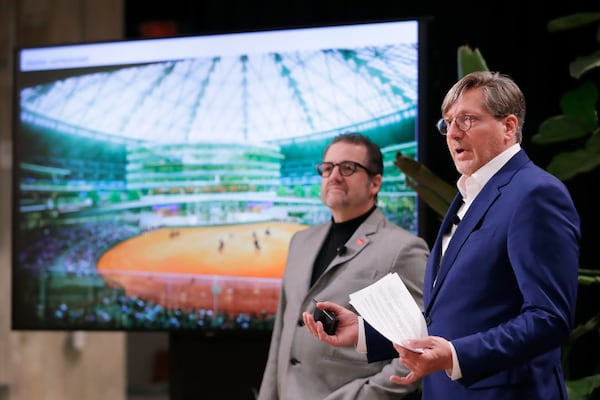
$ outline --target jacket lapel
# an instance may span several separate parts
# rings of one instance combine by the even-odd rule
[[[294,263],[294,268],[290,268],[290,269],[294,276],[294,280],[302,281],[302,285],[298,288],[309,288],[314,264],[319,251],[323,244],[331,226],[331,222],[320,225],[317,225],[305,242],[302,248],[307,250],[304,253],[305,258]],[[305,259],[310,257],[310,259]]]
[[[334,257],[321,276],[325,275],[337,266],[354,258],[369,244],[371,235],[377,232],[378,229],[384,218],[382,212],[377,208],[357,229],[346,243],[345,246],[346,249],[343,254]],[[323,236],[321,243],[322,246],[324,238]]]
[[[429,265],[431,266],[426,273],[424,285],[425,285],[424,294],[430,291],[435,281],[440,269],[442,246],[442,239],[445,233],[451,228],[452,222],[452,216],[456,214],[462,203],[462,196],[458,193],[450,205],[448,210],[441,224],[440,228],[429,257]]]
[[[435,286],[431,287],[434,281],[432,280],[426,290],[431,290],[431,296],[428,302],[427,309],[431,305],[451,268],[459,252],[465,243],[471,233],[475,230],[486,213],[491,206],[501,195],[501,188],[509,183],[514,175],[529,159],[522,149],[504,165],[486,184],[471,205],[457,227],[450,241],[443,257],[441,257],[441,245],[444,229],[447,229],[451,223],[451,216],[455,214],[460,204],[460,195],[455,198],[450,209],[451,210],[453,205],[456,209],[447,213],[444,219],[434,246],[435,255],[436,259],[431,260],[436,263],[431,266],[440,266],[436,277],[429,277],[435,280]],[[435,270],[435,268],[430,268],[430,270]]]

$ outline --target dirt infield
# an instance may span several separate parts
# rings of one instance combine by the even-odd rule
[[[238,313],[271,312],[276,311],[280,281],[285,265],[289,240],[296,231],[306,229],[306,225],[270,222],[262,223],[213,227],[165,228],[151,231],[118,244],[105,253],[97,262],[97,269],[100,274],[116,281],[125,288],[127,296],[135,295],[161,304],[166,307],[187,309],[208,308]]]

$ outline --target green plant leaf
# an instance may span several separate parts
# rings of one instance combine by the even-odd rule
[[[450,203],[445,199],[439,196],[437,192],[426,186],[422,186],[417,182],[407,177],[407,185],[411,188],[418,194],[419,198],[427,204],[440,218],[444,216],[449,207]]]
[[[565,115],[559,115],[548,118],[540,124],[538,131],[531,139],[533,143],[540,144],[548,144],[577,139],[584,137],[589,133],[576,119]]]
[[[600,284],[600,276],[584,276],[580,275],[578,278],[578,281],[580,285],[585,286],[595,285]]]
[[[600,373],[595,375],[590,375],[578,380],[570,380],[566,382],[568,395],[568,400],[584,400],[589,399],[590,394],[591,395],[595,388],[600,387]]]
[[[570,15],[557,18],[552,20],[548,22],[547,27],[548,32],[556,32],[568,30],[580,27],[591,23],[596,21],[600,21],[600,13],[595,13],[590,12],[586,13],[578,13]]]
[[[592,269],[580,268],[579,271],[579,276],[596,277],[600,278],[600,270],[596,269]]]
[[[574,61],[570,63],[569,68],[569,72],[572,77],[578,79],[584,74],[589,71],[597,67],[600,67],[600,50],[593,53],[585,56],[577,57]]]
[[[554,156],[546,170],[554,175],[562,181],[566,181],[581,173],[589,172],[600,165],[600,153],[597,148],[593,149],[584,148],[575,151],[559,153],[558,155]]]
[[[597,331],[600,326],[600,313],[597,313],[590,318],[585,322],[578,325],[572,330],[571,335],[572,342],[590,333]]]
[[[469,73],[477,71],[485,71],[489,70],[485,61],[478,48],[472,49],[467,45],[463,45],[458,47],[457,54],[457,65],[458,79],[460,79]]]
[[[598,90],[596,84],[590,81],[586,81],[578,87],[567,92],[561,97],[560,103],[561,109],[564,114],[577,120],[585,129],[590,130],[594,129],[598,124],[596,105],[598,98]]]
[[[441,179],[426,166],[410,157],[404,156],[398,151],[394,164],[399,169],[408,177],[412,178],[420,184],[418,185],[429,187],[439,193],[439,196],[449,202],[451,202],[455,196],[457,189],[452,185]]]
[[[436,212],[439,216],[443,216],[446,212],[450,203],[456,194],[457,190],[456,188],[439,177],[423,164],[413,159],[398,152],[394,163],[397,168],[405,174],[407,185],[414,190],[424,202]]]
[[[588,149],[596,151],[600,151],[600,126],[596,126],[592,132],[592,136],[587,140],[586,146]]]

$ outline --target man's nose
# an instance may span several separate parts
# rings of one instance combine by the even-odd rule
[[[455,122],[452,122],[447,128],[447,132],[446,136],[449,137],[463,137],[461,136],[465,134],[465,132],[459,128]]]
[[[340,172],[340,166],[335,164],[331,171],[329,178],[330,180],[333,176],[336,179],[340,179],[343,177]]]

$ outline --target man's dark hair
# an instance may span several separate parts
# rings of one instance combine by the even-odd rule
[[[366,166],[374,175],[379,174],[383,175],[383,157],[379,146],[371,141],[369,137],[357,132],[348,132],[337,135],[325,149],[323,155],[325,154],[331,145],[341,142],[365,146],[367,149],[367,158]]]

